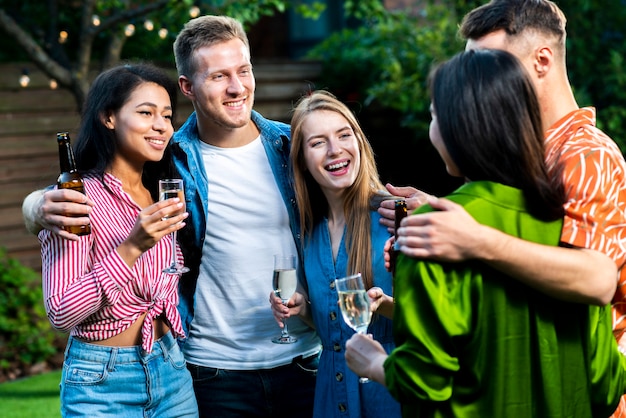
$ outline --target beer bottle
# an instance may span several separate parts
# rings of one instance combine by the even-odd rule
[[[390,251],[390,265],[392,274],[395,273],[395,265],[397,257],[398,252],[395,248],[395,244],[398,238],[398,229],[400,226],[401,220],[407,216],[407,210],[406,201],[403,199],[397,199],[394,206],[395,210],[395,234],[394,247]]]
[[[71,147],[70,138],[68,132],[57,133],[57,140],[59,149],[60,173],[57,182],[58,189],[71,189],[85,194],[83,181],[77,169],[73,152]],[[90,225],[83,225],[79,226],[66,226],[62,227],[63,230],[78,235],[88,235],[91,231]]]

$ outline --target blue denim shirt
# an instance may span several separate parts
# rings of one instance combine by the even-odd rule
[[[190,273],[184,274],[179,283],[180,300],[178,308],[182,318],[183,328],[187,334],[194,314],[194,298],[207,222],[208,194],[208,181],[200,147],[200,139],[198,134],[196,113],[194,112],[174,135],[171,147],[172,159],[178,173],[184,181],[186,205],[189,216],[186,227],[179,231],[179,241],[185,257],[185,263],[190,269]],[[252,120],[260,130],[262,143],[267,155],[276,181],[289,215],[291,230],[297,247],[300,260],[302,260],[302,251],[300,243],[300,232],[294,190],[289,161],[290,141],[290,126],[284,123],[265,119],[258,112],[252,111]]]
[[[345,241],[346,228],[335,260],[333,257],[327,219],[323,218],[314,227],[310,236],[305,237],[304,250],[304,265],[309,293],[311,314],[323,346],[317,377],[313,418],[365,418],[369,417],[400,418],[401,414],[399,403],[393,399],[385,387],[375,383],[362,384],[358,382],[358,376],[348,368],[345,359],[345,342],[356,332],[344,322],[338,303],[338,294],[334,285],[334,279],[346,276],[348,269],[348,254]],[[370,214],[373,278],[374,285],[380,287],[386,295],[392,295],[392,275],[384,268],[384,245],[390,235],[387,230],[380,222],[380,215],[373,210]],[[394,348],[392,329],[392,321],[378,314],[367,329],[389,354]]]

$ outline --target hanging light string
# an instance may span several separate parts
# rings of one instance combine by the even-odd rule
[[[18,81],[21,88],[25,88],[29,86],[31,80],[28,69],[24,67]],[[125,26],[124,31],[125,36],[130,37],[135,33],[136,29],[135,25],[131,22]],[[65,30],[60,30],[58,38],[58,42],[61,44],[65,44],[69,38],[69,33]],[[189,14],[191,18],[195,18],[199,16],[201,12],[200,8],[194,4],[189,10]],[[154,22],[150,19],[146,19],[143,24],[144,29],[150,32],[154,30],[155,28]],[[92,14],[91,23],[94,27],[99,27],[102,22],[101,18],[96,14]],[[162,26],[157,32],[160,39],[166,39],[169,33],[168,29]],[[49,81],[49,85],[50,89],[54,90],[58,88],[58,83],[53,77]]]

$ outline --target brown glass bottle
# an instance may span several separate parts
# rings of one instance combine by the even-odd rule
[[[406,201],[403,199],[396,199],[395,202],[395,221],[395,236],[394,245],[398,238],[398,229],[400,226],[401,220],[407,216],[407,210]],[[390,267],[392,274],[395,273],[395,267],[398,251],[391,247],[390,252]]]
[[[57,182],[58,189],[71,189],[85,194],[83,182],[82,178],[78,172],[75,161],[73,151],[71,147],[70,138],[68,132],[57,133],[57,140],[59,149],[60,173]],[[90,225],[82,225],[80,226],[65,226],[61,228],[68,232],[78,235],[87,235],[91,233],[91,229]]]

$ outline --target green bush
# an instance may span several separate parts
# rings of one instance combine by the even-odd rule
[[[433,64],[445,60],[463,48],[463,42],[457,38],[457,19],[454,12],[441,7],[430,6],[418,15],[392,12],[385,17],[377,16],[356,30],[345,30],[330,37],[312,50],[309,57],[322,62],[322,70],[316,82],[316,88],[326,88],[353,109],[375,151],[381,180],[399,185],[411,185],[433,194],[444,195],[458,187],[458,180],[448,175],[444,165],[429,141],[428,128],[430,121],[427,79]]]
[[[47,360],[58,352],[58,341],[62,336],[51,327],[46,315],[43,303],[40,275],[31,269],[24,266],[14,259],[8,257],[5,250],[0,249],[0,288],[4,290],[0,291],[0,371],[5,372],[11,369],[22,369]]]
[[[613,138],[623,152],[626,152],[626,67],[624,62],[626,55],[626,0],[602,0],[598,1],[580,0],[557,0],[568,19],[567,26],[568,37],[567,46],[567,61],[570,78],[579,106],[595,106],[597,110],[597,125]]]
[[[331,91],[348,103],[357,102],[365,107],[378,106],[395,110],[401,115],[399,123],[403,126],[414,129],[420,139],[428,139],[429,109],[429,97],[427,87],[427,78],[433,64],[446,59],[463,48],[463,43],[456,37],[457,19],[446,8],[431,6],[420,16],[411,16],[405,13],[394,12],[354,30],[347,29],[333,35],[310,51],[309,57],[322,62],[322,70],[318,85]]]
[[[317,86],[334,91],[343,101],[356,102],[365,109],[378,106],[399,112],[399,124],[414,130],[416,141],[428,140],[429,102],[426,80],[433,63],[443,60],[462,50],[465,43],[457,37],[457,29],[465,13],[487,1],[463,0],[437,2],[444,7],[427,2],[419,15],[412,16],[404,12],[391,12],[366,22],[360,29],[338,32],[311,51],[310,57],[322,61],[323,70]],[[586,0],[556,0],[567,17],[568,38],[567,43],[569,76],[579,106],[595,106],[598,111],[598,126],[613,138],[621,149],[626,153],[626,63],[626,0],[604,0],[593,2]]]

